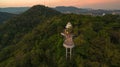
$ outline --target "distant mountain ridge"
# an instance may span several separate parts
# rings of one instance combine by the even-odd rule
[[[86,12],[86,9],[79,8],[71,6],[67,7],[63,6],[57,6],[59,7],[55,7],[54,9],[63,13],[72,13],[79,14],[81,12]]]
[[[7,8],[0,8],[0,12],[6,12],[15,14],[19,14],[24,12],[30,8],[28,7],[9,7]]]
[[[84,8],[79,8],[71,6],[69,7],[61,6],[57,6],[59,7],[55,7],[56,10],[61,12],[64,13],[69,13],[82,14],[87,14],[98,15],[102,15],[103,13],[108,14],[114,14],[112,13],[116,14],[120,14],[120,10],[110,10],[98,9]]]
[[[58,6],[54,8],[52,8],[60,12],[65,13],[72,13],[79,14],[83,14],[87,15],[85,14],[89,15],[87,14],[92,15],[102,15],[103,13],[108,14],[120,14],[120,10],[112,10],[98,9],[84,8],[79,8],[71,6],[65,7],[67,6]],[[9,8],[0,8],[0,12],[6,12],[10,13],[19,14],[24,12],[30,8],[31,7],[11,7]]]

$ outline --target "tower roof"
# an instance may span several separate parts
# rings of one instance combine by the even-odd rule
[[[66,28],[72,28],[72,25],[69,21],[66,26]]]

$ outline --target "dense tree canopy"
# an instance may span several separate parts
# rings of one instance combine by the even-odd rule
[[[5,12],[0,12],[0,24],[1,24],[8,19],[11,19],[9,18],[13,17],[17,15]]]
[[[120,17],[119,15],[115,15],[95,16],[86,15],[66,14],[62,14],[47,7],[41,6],[35,6],[30,9],[24,13],[8,21],[0,27],[0,67],[119,67],[120,65]],[[72,60],[66,60],[65,55],[65,49],[62,44],[64,39],[60,34],[63,30],[65,26],[69,20],[73,25],[73,30],[75,37],[74,36],[75,47],[73,50]],[[46,10],[46,13],[43,12]]]

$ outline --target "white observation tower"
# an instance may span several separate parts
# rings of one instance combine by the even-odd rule
[[[72,30],[72,24],[69,22],[68,22],[63,33],[60,34],[63,35],[65,38],[63,45],[66,49],[66,60],[69,56],[71,60],[72,50],[73,46],[74,47],[73,37]],[[68,49],[69,49],[69,50],[68,51]]]

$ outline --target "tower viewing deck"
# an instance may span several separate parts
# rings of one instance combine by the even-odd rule
[[[71,60],[72,50],[73,46],[74,47],[73,37],[72,30],[72,25],[69,21],[66,26],[66,28],[63,33],[60,34],[63,35],[65,38],[63,45],[66,49],[66,60],[68,57],[68,53],[70,57]],[[70,52],[67,50],[70,49]]]

